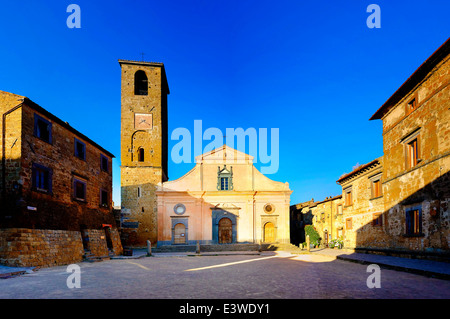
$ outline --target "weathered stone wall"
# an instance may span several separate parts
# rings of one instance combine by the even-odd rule
[[[85,230],[85,233],[88,237],[89,241],[88,248],[91,254],[98,257],[108,256],[109,254],[108,248],[106,240],[106,235],[104,230],[98,230],[88,229],[90,230]]]
[[[21,267],[46,267],[76,263],[82,261],[83,253],[83,247],[80,232],[73,231],[24,229],[20,228],[12,228],[8,229],[0,229],[0,263],[8,266]]]
[[[320,202],[314,203],[310,205],[310,211],[313,217],[313,225],[321,237],[321,244],[327,245],[332,239],[336,239],[343,236],[343,215],[342,210],[338,210],[338,206],[342,204],[342,196],[338,195],[340,196],[330,197]],[[305,213],[308,213],[307,209],[304,209]]]
[[[119,60],[122,72],[121,76],[121,207],[130,210],[129,222],[137,222],[139,226],[135,229],[123,229],[125,245],[130,246],[146,246],[146,241],[149,240],[156,245],[157,239],[157,220],[156,185],[167,180],[167,163],[168,155],[167,100],[168,88],[163,64]],[[148,95],[135,95],[134,86],[136,71],[144,71],[148,80]],[[151,127],[138,127],[136,121],[135,114],[151,114],[152,122]],[[144,161],[138,162],[138,152],[141,147],[144,151]]]
[[[5,112],[25,100],[22,106],[7,116],[5,141],[6,157],[6,194],[5,199],[0,208],[0,227],[5,228],[13,227],[39,229],[72,230],[77,231],[84,228],[100,229],[102,224],[115,224],[112,214],[112,159],[110,154],[102,149],[92,141],[34,103],[20,96],[6,92],[0,91],[1,110]],[[51,180],[50,190],[37,189],[33,184],[33,165],[40,165],[50,170]],[[35,114],[51,123],[51,141],[45,141],[35,136]],[[86,183],[86,197],[82,200],[76,199],[74,195],[74,179],[78,179]],[[75,156],[75,138],[85,143],[85,159],[81,159]],[[101,190],[107,192],[107,205],[101,205]],[[101,161],[102,156],[106,157],[108,164],[107,170],[102,170]]]
[[[121,255],[123,251],[119,235],[117,229],[95,230],[90,229],[84,230],[83,236],[88,236],[87,247],[84,247],[81,232],[75,231],[53,230],[43,230],[19,228],[9,228],[7,229],[0,229],[0,264],[4,264],[9,266],[36,267],[47,267],[81,262],[85,253],[84,248],[86,248],[91,255],[97,257],[104,257],[109,255],[108,244],[108,231],[110,242],[109,247],[112,251],[114,255]]]
[[[354,248],[360,246],[373,246],[378,247],[386,245],[389,240],[383,230],[385,226],[384,207],[384,203],[383,199],[384,195],[383,189],[380,195],[376,196],[374,195],[372,182],[371,178],[375,176],[381,176],[383,167],[383,157],[377,158],[377,160],[357,168],[346,178],[340,182],[343,190],[344,205],[343,210],[342,222],[345,235],[344,238],[344,246],[348,248]],[[351,188],[351,202],[346,204],[345,200],[346,192]],[[374,219],[378,217],[379,215],[381,219],[381,224],[374,225]]]
[[[383,138],[385,166],[383,177],[384,183],[383,187],[385,196],[384,209],[387,220],[385,231],[391,237],[390,247],[414,250],[449,250],[450,244],[449,210],[448,203],[450,199],[450,116],[450,91],[449,87],[450,73],[449,55],[419,83],[394,106],[387,115],[383,117]],[[406,233],[406,219],[405,210],[410,207],[420,207],[422,215],[422,233],[411,236]],[[419,162],[414,167],[410,168],[407,161],[406,144],[401,142],[414,133],[417,137]],[[417,105],[412,112],[408,110],[407,105],[415,97]]]

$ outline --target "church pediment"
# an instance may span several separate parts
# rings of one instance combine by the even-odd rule
[[[228,164],[239,163],[243,164],[248,163],[253,164],[253,156],[251,156],[242,152],[232,148],[224,144],[224,145],[218,148],[198,156],[195,159],[197,163],[223,163]]]
[[[240,210],[241,208],[231,203],[219,203],[210,209],[214,210]]]

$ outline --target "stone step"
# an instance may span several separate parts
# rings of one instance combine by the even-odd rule
[[[292,252],[296,251],[300,252],[302,250],[300,248],[294,245],[290,244],[269,244],[265,243],[260,245],[251,243],[249,244],[204,244],[200,245],[200,252],[210,252],[233,251],[259,251],[260,249],[263,251],[287,250]],[[156,253],[171,252],[196,252],[198,246],[194,245],[166,245],[152,248],[152,252]]]

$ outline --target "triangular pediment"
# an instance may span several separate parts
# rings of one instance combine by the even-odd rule
[[[218,209],[223,210],[240,210],[241,208],[231,203],[217,203],[212,209],[214,210]]]
[[[225,164],[253,163],[253,157],[243,152],[239,151],[224,144],[224,145],[218,148],[205,153],[196,157],[195,159],[197,163],[206,163],[204,162],[213,163],[227,163]]]

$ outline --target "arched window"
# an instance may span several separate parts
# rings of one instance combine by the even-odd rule
[[[135,74],[135,95],[148,95],[148,80],[145,72],[141,70],[138,70]]]
[[[138,153],[138,161],[140,162],[144,162],[145,154],[144,148],[139,148]]]

